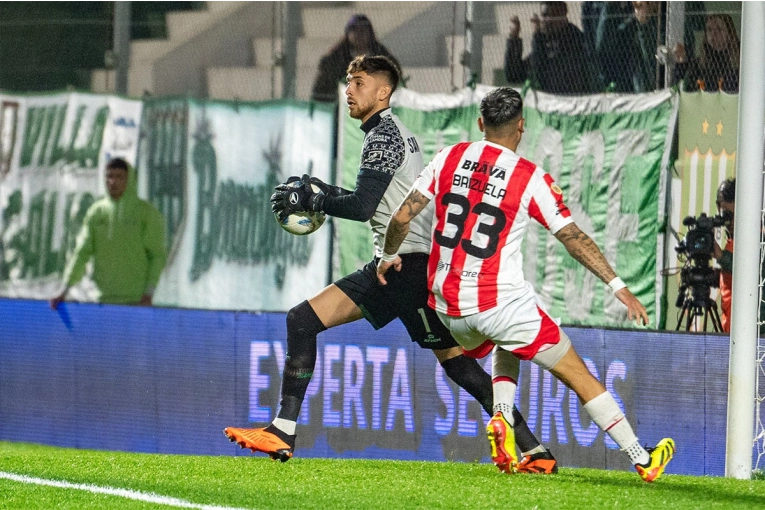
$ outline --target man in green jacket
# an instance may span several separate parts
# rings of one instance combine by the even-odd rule
[[[110,160],[106,167],[106,185],[109,195],[95,202],[87,211],[73,254],[67,264],[64,274],[64,290],[50,301],[51,308],[55,309],[65,298],[69,288],[81,280],[85,272],[87,262],[92,258],[94,263],[92,278],[100,292],[97,301],[102,303],[151,305],[154,291],[167,259],[163,218],[155,206],[137,197],[137,180],[134,172],[123,159],[117,158]]]

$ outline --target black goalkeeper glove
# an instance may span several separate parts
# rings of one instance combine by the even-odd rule
[[[324,199],[324,193],[317,193],[313,191],[311,184],[311,178],[305,173],[302,178],[290,177],[286,182],[275,187],[275,191],[270,198],[272,205],[272,211],[278,215],[279,221],[283,221],[291,214],[298,212],[308,211],[321,212]],[[300,183],[294,186],[295,181]],[[322,187],[316,184],[320,189]]]
[[[310,180],[311,184],[315,185],[323,192],[326,197],[337,197],[345,195],[352,194],[352,192],[344,189],[338,186],[331,185],[326,183],[315,177],[311,177]]]

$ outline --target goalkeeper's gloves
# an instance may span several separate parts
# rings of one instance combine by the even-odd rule
[[[313,180],[305,173],[302,178],[290,177],[286,182],[275,187],[275,191],[270,198],[272,205],[272,211],[278,215],[279,221],[283,221],[291,214],[306,211],[321,212],[326,194],[314,192],[311,185]],[[316,178],[314,184],[321,189],[327,185]],[[296,182],[300,183],[296,185],[291,184]]]
[[[331,185],[326,183],[315,177],[311,177],[310,180],[311,184],[315,185],[323,192],[326,197],[330,197],[334,198],[352,194],[353,192],[345,189],[339,186]]]

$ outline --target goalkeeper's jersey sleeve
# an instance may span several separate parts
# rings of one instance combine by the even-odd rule
[[[410,192],[417,177],[424,167],[423,158],[417,139],[389,109],[380,113],[380,122],[366,134],[360,172],[376,168],[389,174],[391,179],[370,221],[374,239],[375,256],[381,257],[383,252],[384,238],[390,217]],[[422,213],[411,222],[409,232],[400,248],[398,253],[429,252],[431,235],[432,209]]]
[[[323,207],[325,213],[334,216],[359,221],[369,221],[373,233],[375,256],[381,257],[385,232],[391,215],[408,194],[424,165],[418,141],[414,136],[388,108],[372,116],[360,127],[365,133],[355,190],[351,193],[327,198]],[[432,217],[432,210],[427,210],[418,216],[410,225],[410,231],[398,253],[429,252]]]

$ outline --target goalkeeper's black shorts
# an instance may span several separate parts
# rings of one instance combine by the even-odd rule
[[[379,285],[376,272],[378,259],[376,258],[361,269],[335,282],[338,287],[361,309],[366,319],[377,330],[399,317],[413,341],[417,342],[421,347],[429,349],[446,349],[459,345],[439,319],[435,311],[428,306],[427,267],[429,254],[423,253],[402,254],[402,271],[398,272],[392,269],[386,273],[387,286]]]

